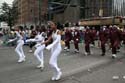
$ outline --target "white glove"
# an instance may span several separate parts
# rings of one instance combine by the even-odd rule
[[[77,42],[79,39],[76,39]]]
[[[13,39],[11,39],[6,43],[9,43],[13,42]]]
[[[35,42],[35,39],[27,39],[26,42]]]
[[[52,46],[50,45],[49,45],[45,48],[48,50],[50,50]]]
[[[25,41],[26,43],[30,42],[30,39],[28,39]]]

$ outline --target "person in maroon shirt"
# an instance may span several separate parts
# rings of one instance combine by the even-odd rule
[[[102,27],[101,28],[99,32],[99,39],[101,43],[101,46],[102,54],[100,55],[104,56],[106,51],[105,45],[108,40],[108,36],[106,28],[108,27],[104,26]]]
[[[92,27],[91,33],[92,35],[92,44],[91,42],[92,46],[95,46],[95,43],[97,31],[96,32],[95,27]]]
[[[118,31],[117,26],[113,26],[110,30],[110,36],[109,34],[111,44],[112,52],[112,58],[116,58],[117,56],[116,57],[117,51],[117,49],[120,43],[120,39],[121,35],[119,29]]]
[[[123,44],[125,44],[125,27],[124,27],[122,32],[121,37],[123,41]]]
[[[34,37],[38,34],[37,33],[35,29],[34,26],[31,26],[30,30],[31,29],[30,39],[31,38],[36,38]],[[31,42],[29,45],[30,49],[29,52],[32,53],[33,51],[32,52],[33,47],[33,45],[34,47],[36,43],[35,42]],[[38,26],[35,27],[38,28]]]
[[[64,50],[69,51],[70,47],[70,42],[72,38],[72,34],[70,30],[68,29],[66,29],[65,34],[65,46]]]
[[[90,49],[90,44],[92,41],[92,36],[90,28],[87,26],[86,29],[85,33],[84,31],[84,35],[85,47],[85,55],[87,55],[91,54]]]
[[[73,33],[73,39],[75,48],[75,52],[78,53],[79,53],[79,44],[78,46],[80,39],[80,35],[79,30],[75,29]]]

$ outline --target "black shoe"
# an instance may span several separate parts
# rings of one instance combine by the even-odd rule
[[[113,54],[112,57],[114,59],[117,57],[116,54]]]
[[[104,52],[102,55],[101,53],[101,56],[105,56]]]
[[[75,51],[75,53],[79,53],[79,50],[75,49],[74,53]]]

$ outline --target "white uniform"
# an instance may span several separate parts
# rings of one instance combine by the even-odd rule
[[[42,36],[44,33],[39,34],[39,32],[34,39],[29,39],[25,41],[28,42],[36,42],[38,44],[35,45],[36,49],[34,53],[35,57],[37,58],[40,63],[40,65],[36,67],[40,68],[43,68],[44,66],[44,60],[43,51],[45,47],[45,43],[44,45],[41,45],[41,42],[44,42],[45,38]]]
[[[60,69],[57,64],[57,59],[60,54],[62,49],[61,46],[61,41],[60,43],[61,39],[61,35],[59,35],[57,34],[59,30],[58,30],[54,33],[55,32],[52,33],[53,43],[47,46],[46,49],[49,49],[47,50],[51,49],[51,57],[49,63],[52,68],[54,71],[54,77],[53,75],[52,80],[59,80],[61,76],[61,74],[62,74]]]
[[[20,33],[16,31],[15,34],[16,32],[16,38],[8,41],[11,42],[18,40],[17,41],[17,45],[15,49],[15,52],[19,55],[19,59],[18,62],[22,62],[25,61],[25,57],[23,49],[24,42],[23,37]]]

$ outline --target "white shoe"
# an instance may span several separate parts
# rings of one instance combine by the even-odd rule
[[[87,57],[88,53],[87,52],[84,53]]]
[[[56,79],[56,77],[54,76],[50,79],[53,81],[57,80]]]
[[[65,47],[64,50],[67,50],[67,47]]]
[[[23,61],[20,59],[16,62],[21,63]]]
[[[125,76],[123,76],[123,79],[125,79]]]
[[[92,45],[91,43],[90,47],[94,47],[93,43]]]
[[[119,78],[119,76],[113,76],[112,79],[114,80],[118,80]]]
[[[29,53],[32,53],[34,51],[30,50],[29,49]]]
[[[57,80],[56,79],[56,73],[54,73],[53,77],[50,79],[53,81]]]
[[[55,80],[57,81],[61,79],[62,73],[63,72],[59,72],[56,77]]]
[[[44,68],[44,66],[40,64],[41,65],[39,65],[35,68],[42,69]]]
[[[117,57],[116,54],[113,54],[112,57],[114,59]]]
[[[75,52],[78,53],[79,53],[79,50],[75,49]]]
[[[19,63],[21,63],[25,61],[25,59],[21,58],[23,59],[19,59],[18,62]]]

